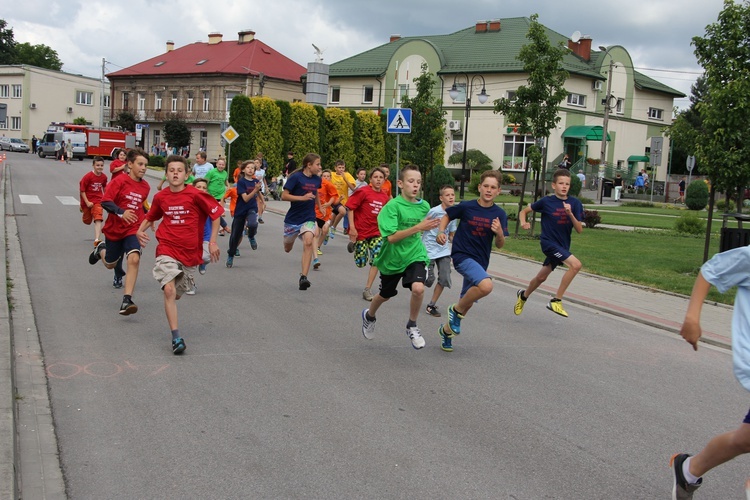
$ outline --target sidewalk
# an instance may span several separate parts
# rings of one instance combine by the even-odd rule
[[[566,301],[678,334],[689,302],[689,297],[586,273],[582,271],[576,277],[565,296]],[[493,252],[488,270],[489,274],[499,281],[510,284],[515,288],[525,288],[529,280],[539,271],[540,263],[525,259],[511,256],[498,252]],[[733,307],[725,305],[707,302],[703,308],[701,318],[703,329],[703,342],[725,348],[731,348],[731,323]],[[546,283],[538,289],[537,293],[553,296],[564,272],[557,271],[552,273]],[[267,210],[284,216],[290,203],[272,200],[267,203]]]

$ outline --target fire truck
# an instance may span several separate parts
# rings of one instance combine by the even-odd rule
[[[68,123],[51,123],[47,130],[48,134],[71,132],[85,134],[85,155],[90,157],[97,156],[114,158],[115,151],[122,148],[128,149],[136,147],[136,134],[133,132],[125,131],[119,128],[107,127],[95,127],[84,125],[79,125]]]

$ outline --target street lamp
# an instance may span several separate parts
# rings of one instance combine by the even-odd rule
[[[602,134],[599,173],[599,204],[603,204],[604,180],[606,165],[606,160],[607,140],[609,115],[612,108],[611,100],[615,97],[611,94],[613,71],[616,66],[614,59],[610,56],[609,68],[607,82],[606,97],[601,101],[604,107],[604,111],[602,127]],[[608,54],[608,49],[602,45],[598,48]],[[616,97],[615,104],[616,106]]]
[[[458,88],[457,81],[459,77],[464,77],[466,84],[465,107],[465,121],[463,137],[463,148],[461,174],[459,197],[460,201],[464,199],[464,190],[466,173],[467,155],[467,144],[469,119],[471,108],[471,100],[475,81],[478,85],[477,79],[481,80],[481,91],[477,96],[480,104],[485,104],[490,96],[486,91],[484,78],[480,75],[476,75],[471,78],[464,72],[459,72],[454,78],[453,84],[449,92],[451,99],[455,102],[461,93]]]

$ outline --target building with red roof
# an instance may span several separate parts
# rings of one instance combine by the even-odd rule
[[[205,150],[212,159],[223,153],[221,133],[227,126],[231,101],[235,95],[262,96],[292,102],[304,100],[301,78],[307,69],[255,38],[255,31],[246,30],[238,33],[238,40],[224,41],[221,33],[208,34],[208,42],[197,42],[178,48],[169,40],[164,53],[124,69],[106,75],[110,82],[112,116],[117,117],[120,112],[132,112],[138,124],[144,125],[141,145],[149,150],[164,143],[163,125],[166,120],[175,115],[185,120],[192,131],[192,151]]]

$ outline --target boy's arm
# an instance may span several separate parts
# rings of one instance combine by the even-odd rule
[[[442,219],[426,218],[414,226],[393,233],[387,237],[387,241],[392,244],[396,243],[412,235],[433,229],[439,226]],[[444,239],[445,237],[444,232],[442,234]]]
[[[496,248],[501,249],[504,245],[505,241],[505,237],[502,225],[499,218],[495,218],[491,224],[491,230],[496,234],[495,240],[495,244]]]
[[[692,348],[697,351],[698,347],[698,341],[702,334],[700,319],[701,312],[704,301],[712,285],[704,278],[702,273],[699,273],[692,291],[687,311],[680,332],[681,336],[694,347]]]
[[[356,189],[356,184],[353,177],[345,171],[345,175],[343,177],[347,186],[353,190]]]
[[[575,216],[571,209],[571,205],[568,203],[563,203],[565,210],[571,221],[576,232],[580,234],[583,228],[582,224]]]
[[[351,209],[347,211],[347,216],[349,223],[349,238],[351,242],[356,242],[358,234],[354,221],[354,210]]]
[[[211,262],[217,262],[220,258],[220,250],[216,241],[221,220],[220,216],[212,220],[211,233],[209,240],[209,250]]]
[[[88,208],[91,208],[93,205],[93,203],[89,201],[85,192],[84,191],[80,191],[80,196],[83,201]]]
[[[249,193],[242,193],[241,195],[244,202],[246,203],[252,198],[256,196],[260,189],[261,185],[260,183],[256,183],[256,184],[253,190]]]
[[[518,216],[520,224],[523,229],[530,229],[530,223],[528,223],[526,219],[528,214],[532,211],[530,205],[528,205],[522,209]]]
[[[136,234],[137,237],[141,246],[144,247],[146,246],[150,239],[146,232],[145,232],[147,228],[151,227],[153,231],[154,222],[147,219],[144,219],[141,224]]]
[[[441,245],[445,244],[447,240],[447,236],[445,234],[445,230],[450,222],[450,217],[446,214],[439,219],[438,232],[436,238],[436,242]],[[452,235],[451,240],[452,242]]]

